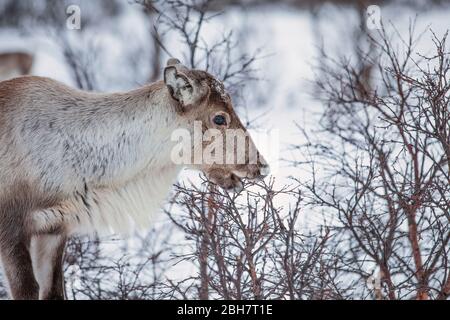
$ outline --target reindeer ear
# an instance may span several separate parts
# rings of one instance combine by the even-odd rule
[[[173,99],[179,101],[183,106],[189,104],[193,99],[193,88],[187,76],[177,68],[179,61],[175,59],[169,59],[167,66],[164,71],[164,81]]]

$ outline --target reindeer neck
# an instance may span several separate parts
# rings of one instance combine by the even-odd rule
[[[83,169],[93,182],[101,184],[125,182],[138,176],[147,170],[156,170],[167,167],[174,166],[170,158],[171,144],[171,132],[179,126],[180,120],[177,115],[164,85],[156,83],[126,93],[104,94],[87,94],[77,113],[79,121],[78,131],[79,139],[84,139],[83,151],[88,152],[89,161],[84,161]]]

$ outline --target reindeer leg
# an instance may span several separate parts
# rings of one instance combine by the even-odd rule
[[[3,267],[9,285],[10,293],[13,299],[25,300],[38,299],[39,286],[34,277],[31,260],[28,248],[28,243],[22,238],[6,238],[3,233],[0,242],[0,250]]]
[[[39,288],[34,276],[29,249],[30,239],[24,227],[25,225],[24,221],[28,208],[27,201],[22,201],[12,198],[7,201],[0,201],[0,252],[1,260],[8,285],[10,294],[13,299],[29,300],[38,298],[38,292]]]
[[[49,233],[33,235],[31,239],[31,244],[30,248],[33,265],[34,273],[39,285],[39,299],[52,300],[65,300],[64,288],[63,267],[63,260],[66,241],[67,237],[62,231],[57,233]]]

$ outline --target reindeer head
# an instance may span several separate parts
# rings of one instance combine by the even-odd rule
[[[176,104],[176,109],[183,123],[187,125],[193,137],[189,144],[191,167],[203,171],[211,181],[228,190],[242,190],[242,178],[253,179],[261,179],[269,173],[269,166],[257,149],[247,131],[234,111],[230,97],[226,92],[222,83],[211,75],[204,71],[189,69],[181,64],[178,59],[169,59],[164,72],[164,81],[172,98]]]

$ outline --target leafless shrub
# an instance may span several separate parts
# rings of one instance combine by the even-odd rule
[[[165,298],[161,289],[164,285],[165,277],[165,272],[169,269],[171,264],[169,239],[171,234],[170,228],[164,227],[164,233],[158,228],[154,228],[148,231],[144,237],[135,235],[129,243],[125,243],[113,238],[91,240],[87,238],[75,238],[70,241],[65,255],[65,277],[67,294],[69,298],[76,299],[110,300],[117,299],[152,299]]]
[[[379,71],[373,77],[374,89],[361,92],[361,80],[355,67],[348,59],[336,60],[328,57],[328,61],[316,82],[326,107],[321,123],[321,133],[299,148],[308,155],[306,160],[312,165],[312,180],[303,184],[309,191],[305,196],[306,201],[311,205],[334,214],[337,221],[330,229],[336,232],[334,240],[342,250],[342,258],[338,268],[356,283],[355,297],[365,298],[370,296],[380,299],[446,299],[449,294],[450,217],[449,212],[450,187],[449,180],[450,159],[449,76],[450,65],[446,34],[440,38],[431,33],[435,51],[428,56],[417,54],[415,48],[417,41],[412,23],[408,39],[403,39],[393,27],[395,37],[390,37],[385,28],[378,34],[369,38],[379,53],[370,63]],[[379,284],[368,291],[365,283],[373,277],[379,278]]]
[[[183,232],[187,241],[187,246],[177,258],[181,261],[188,261],[194,264],[199,272],[192,277],[188,285],[197,290],[190,290],[190,294],[183,297],[206,299],[216,298],[225,299],[306,299],[341,298],[345,296],[347,290],[340,287],[335,281],[337,274],[333,271],[334,255],[327,246],[331,231],[324,229],[318,230],[316,234],[302,235],[296,222],[301,212],[302,197],[298,188],[285,188],[281,190],[274,190],[272,182],[268,184],[247,185],[248,192],[240,194],[230,194],[220,190],[211,185],[203,189],[178,185],[172,203],[177,210],[168,210],[167,213],[171,219]],[[288,197],[295,202],[285,208],[275,204],[279,197]],[[181,282],[173,284],[178,291],[187,283]]]

